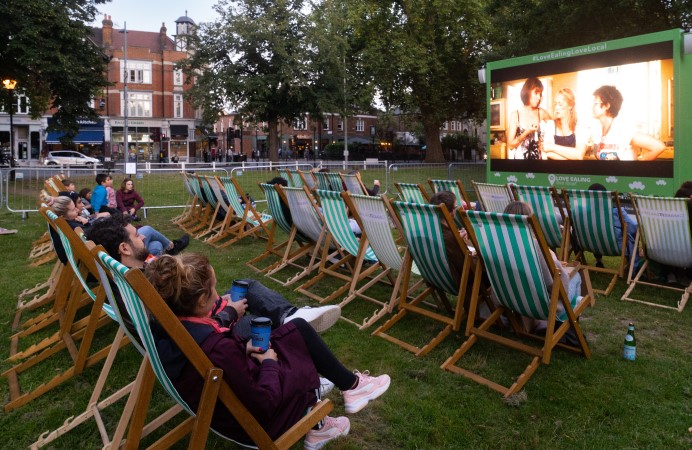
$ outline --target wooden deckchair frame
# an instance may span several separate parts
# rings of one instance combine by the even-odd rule
[[[317,182],[316,189],[325,190],[329,190],[333,191],[340,192],[344,190],[343,183],[339,173],[337,172],[318,172],[320,171],[312,173],[315,177]]]
[[[553,281],[552,288],[549,293],[541,273],[540,265],[534,267],[540,279],[538,289],[542,288],[543,298],[549,298],[549,305],[542,304],[534,319],[547,319],[545,338],[527,333],[518,315],[503,302],[523,303],[520,299],[501,299],[498,293],[498,303],[489,316],[478,325],[473,322],[478,305],[478,296],[472,298],[466,328],[467,340],[442,364],[441,368],[461,375],[501,393],[506,398],[520,391],[541,364],[549,364],[554,347],[562,347],[590,358],[590,351],[578,322],[578,318],[591,303],[592,294],[588,272],[583,266],[575,269],[583,273],[588,292],[574,310],[567,296],[566,289],[562,284],[558,269],[555,265],[540,227],[535,216],[518,216],[470,211],[461,211],[459,214],[471,239],[479,253],[478,261],[483,261],[484,270],[488,270],[491,283],[501,278],[500,273],[512,273],[513,268],[523,267],[522,261],[530,260],[531,250],[534,246],[534,236],[539,248],[536,256],[550,262]],[[531,362],[508,388],[470,370],[461,367],[456,364],[480,339],[485,339],[532,356]],[[478,231],[489,227],[488,222],[492,224],[499,223],[524,224],[524,230],[529,229],[529,237],[518,243],[525,248],[525,252],[508,252],[509,259],[501,261],[506,270],[484,264],[487,253],[495,249],[498,244],[493,241],[487,244],[491,249],[486,248],[485,240],[479,239]],[[515,336],[528,336],[542,341],[541,347],[530,346],[518,340],[494,332],[489,328],[497,322],[503,314],[508,319]],[[570,328],[574,329],[579,343],[579,347],[571,347],[558,342]],[[558,302],[563,305],[567,319],[556,329]],[[510,240],[514,243],[524,234],[513,233]],[[512,297],[514,290],[508,287],[504,290]],[[536,280],[529,279],[519,285]],[[523,259],[519,254],[529,255]],[[497,281],[505,286],[509,284]],[[525,307],[522,311],[531,310]]]
[[[305,171],[298,169],[297,172],[300,176],[302,180],[304,185],[308,187],[310,190],[314,190],[317,186],[317,182],[312,170]]]
[[[356,171],[355,173],[339,173],[342,182],[346,187],[346,191],[350,192],[357,195],[368,195],[368,191],[363,182],[360,173]]]
[[[395,182],[394,184],[399,192],[399,196],[403,202],[427,204],[429,201],[429,196],[424,187],[421,183],[403,183]]]
[[[482,209],[487,212],[503,212],[505,207],[512,201],[512,194],[507,185],[499,184],[481,183],[472,181],[472,185]]]

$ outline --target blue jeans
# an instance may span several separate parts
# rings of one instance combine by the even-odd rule
[[[144,226],[137,229],[138,234],[144,236],[144,243],[151,255],[158,256],[164,253],[165,250],[168,249],[171,243],[165,236],[150,226]]]

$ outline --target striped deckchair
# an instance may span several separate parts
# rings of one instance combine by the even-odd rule
[[[349,174],[341,173],[339,174],[343,183],[346,187],[347,191],[353,194],[360,195],[368,195],[365,187],[363,183],[359,171],[354,173],[347,173]]]
[[[225,203],[218,185],[217,184],[217,178],[212,176],[204,176],[200,175],[198,178],[204,197],[207,201],[211,212],[204,222],[204,226],[193,234],[194,238],[199,239],[211,233],[216,233],[223,225],[223,221],[218,220],[218,214],[221,209],[228,210],[228,205]]]
[[[304,171],[299,169],[297,171],[301,178],[303,182],[303,185],[307,186],[310,190],[312,190],[316,188],[317,184],[315,177],[312,170],[308,170]]]
[[[626,255],[627,237],[627,224],[623,217],[618,195],[616,191],[569,190],[563,189],[561,195],[567,210],[576,243],[571,242],[571,236],[567,234],[565,248],[570,248],[570,245],[578,249],[573,258],[585,264],[589,271],[613,274],[612,278],[605,290],[594,290],[608,296],[614,287],[618,277],[624,278],[627,259]],[[619,256],[619,263],[616,269],[586,265],[585,251],[606,256]],[[618,245],[615,227],[618,221],[622,234],[622,242]]]
[[[405,275],[402,281],[400,300],[397,313],[372,334],[381,337],[419,356],[425,355],[436,346],[452,331],[458,331],[466,313],[464,306],[469,278],[473,272],[473,287],[470,296],[478,296],[481,280],[481,273],[478,269],[478,261],[474,261],[469,250],[461,238],[453,219],[444,205],[434,205],[394,202],[393,207],[402,226],[406,243],[405,263],[403,270]],[[396,324],[409,313],[416,314],[444,325],[441,331],[421,347],[415,345],[386,333]],[[428,287],[411,301],[407,300],[409,280],[412,272],[411,267],[414,261]],[[448,261],[443,234],[443,226],[447,226],[456,238],[456,242],[463,255],[463,261]],[[460,282],[456,285],[450,269],[451,264],[457,264],[462,266]],[[438,303],[437,309],[431,309],[422,301],[432,294]],[[456,299],[455,304],[448,302],[447,293]]]
[[[190,186],[195,194],[195,202],[196,206],[191,210],[191,214],[183,220],[177,223],[177,225],[189,234],[193,234],[198,231],[209,225],[209,221],[211,220],[211,215],[213,210],[205,193],[202,176],[198,175],[189,175]]]
[[[289,187],[293,187],[293,178],[289,172],[289,170],[284,168],[279,168],[281,169],[277,169],[279,173],[279,175],[287,181]]]
[[[171,222],[175,224],[177,223],[188,215],[190,210],[194,206],[195,195],[190,185],[190,182],[187,173],[183,171],[181,174],[183,179],[183,183],[186,191],[188,195],[188,197],[181,213],[171,219]]]
[[[497,301],[496,309],[479,325],[474,324],[474,316],[478,303],[477,299],[472,299],[466,328],[467,340],[442,364],[442,368],[464,376],[499,392],[508,397],[520,391],[541,363],[549,365],[553,349],[557,346],[566,347],[589,358],[590,351],[577,320],[590,303],[590,295],[568,298],[566,291],[535,216],[527,216],[469,211],[459,213],[481,258]],[[479,374],[455,365],[475,344],[481,337],[532,356],[531,362],[508,388]],[[547,322],[545,338],[531,335],[544,341],[540,347],[531,346],[491,328],[504,314],[516,336],[527,336],[523,324],[515,314]],[[573,329],[580,343],[576,348],[558,343],[569,329]],[[553,282],[550,290],[541,268],[543,262],[550,268]],[[582,267],[576,267],[585,277],[588,292],[590,284],[587,271]]]
[[[348,209],[342,196],[346,193],[339,193],[332,191],[316,190],[316,195],[321,205],[325,222],[328,232],[326,238],[328,244],[331,240],[338,246],[344,249],[344,257],[339,260],[338,264],[328,264],[329,260],[323,259],[318,274],[302,286],[298,291],[321,302],[328,302],[338,297],[345,292],[347,297],[338,304],[342,309],[342,318],[346,321],[355,325],[362,329],[367,328],[388,312],[387,303],[366,294],[368,290],[382,280],[388,279],[392,285],[394,281],[389,270],[381,265],[369,244],[367,234],[363,232],[359,238],[355,235],[350,226]],[[347,317],[344,313],[344,307],[357,298],[369,301],[379,307],[373,314],[359,321]],[[344,287],[338,288],[326,297],[320,297],[311,292],[305,292],[318,281],[328,276],[335,278],[344,282]],[[367,283],[360,285],[366,279]],[[349,269],[346,273],[343,269]]]
[[[646,281],[641,279],[651,261],[670,267],[688,269],[692,266],[692,232],[690,228],[690,200],[683,198],[661,198],[632,195],[634,205],[638,220],[637,241],[641,243],[644,254],[644,261],[637,273],[633,275],[633,262],[631,262],[628,277],[629,286],[621,299],[664,308],[672,309],[682,312],[692,291],[692,284],[684,288],[679,288],[665,284]],[[659,287],[683,293],[676,307],[632,298],[631,295],[637,284]]]
[[[333,191],[340,192],[344,190],[342,180],[338,172],[313,172],[317,182],[317,189],[324,190],[328,190]]]
[[[423,185],[419,183],[401,183],[395,182],[394,184],[399,192],[399,196],[403,202],[413,203],[426,204],[429,202],[429,197]]]
[[[434,194],[441,191],[449,191],[455,194],[457,206],[467,205],[464,209],[472,208],[471,203],[466,193],[460,180],[434,179],[428,179],[428,182]]]
[[[247,262],[247,266],[284,285],[285,281],[273,275],[289,266],[303,270],[306,266],[298,264],[299,260],[310,253],[314,246],[298,232],[291,218],[284,215],[282,204],[288,204],[286,200],[273,184],[258,183],[265,195],[269,212],[274,219],[269,234],[265,252]],[[262,268],[257,264],[272,256],[279,259],[273,263]],[[285,241],[277,243],[277,233],[278,229],[289,235]],[[294,243],[299,246],[294,249]]]
[[[554,187],[518,185],[512,184],[510,187],[513,193],[514,198],[518,201],[524,202],[530,205],[538,221],[549,248],[553,249],[562,260],[566,259],[564,246],[565,242],[563,231],[565,229],[570,230],[569,221],[565,212],[560,205],[562,204],[562,200]]]
[[[303,178],[299,174],[297,169],[286,169],[286,172],[289,177],[290,175],[291,181],[289,185],[293,187],[302,187],[304,184]]]
[[[219,401],[219,406],[227,408],[257,447],[271,449],[288,449],[301,438],[334,408],[329,400],[320,401],[298,422],[276,440],[271,438],[233,392],[223,377],[223,371],[213,365],[209,359],[139,269],[129,269],[102,252],[98,255],[105,267],[109,269],[122,296],[123,302],[137,332],[145,352],[147,364],[143,371],[142,387],[138,391],[127,439],[128,448],[139,448],[142,426],[149,408],[154,380],[158,381],[169,396],[191,416],[151,446],[157,448],[170,446],[189,434],[189,448],[201,449],[205,447],[215,406]],[[203,386],[199,404],[195,410],[183,399],[166,373],[158,352],[155,338],[150,326],[150,320],[155,321],[165,330],[192,367],[196,370],[203,381]],[[252,447],[246,443],[235,442],[246,447]]]
[[[491,212],[496,212],[500,213],[504,211],[505,207],[512,201],[511,193],[506,185],[480,183],[472,181],[473,188],[476,193],[477,198],[481,205],[482,211]]]

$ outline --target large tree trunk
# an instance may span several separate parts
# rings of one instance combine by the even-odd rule
[[[278,134],[278,119],[274,118],[268,121],[268,157],[270,161],[275,162],[279,161],[278,154],[279,141]]]
[[[424,116],[422,119],[426,140],[426,144],[427,148],[426,153],[425,162],[430,163],[444,163],[445,161],[441,146],[440,135],[440,124]]]

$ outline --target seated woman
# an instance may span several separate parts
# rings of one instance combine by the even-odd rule
[[[263,353],[248,340],[233,334],[229,328],[222,327],[209,316],[218,298],[215,272],[206,257],[194,253],[176,256],[164,256],[148,264],[145,269],[146,276],[215,366],[223,369],[224,379],[269,435],[276,438],[296,423],[317,400],[319,395],[319,373],[331,381],[343,392],[346,413],[355,413],[364,408],[368,402],[382,395],[389,388],[390,376],[371,377],[368,373],[351,372],[340,363],[312,327],[301,318],[284,324],[271,332],[270,348]],[[194,405],[199,402],[202,384],[197,372],[186,363],[184,355],[177,350],[164,330],[153,323],[152,328],[157,338],[157,345],[167,372],[177,390],[188,404]],[[333,418],[328,417],[320,429],[310,430],[305,439],[305,449],[319,449],[331,440],[348,434],[350,423],[346,417]],[[248,438],[230,412],[224,408],[216,408],[211,424],[215,430],[237,441],[247,442]]]
[[[130,178],[125,178],[121,184],[121,188],[116,193],[116,198],[117,208],[125,214],[128,214],[132,220],[139,221],[140,219],[137,215],[137,211],[144,206],[144,202],[141,196],[134,188],[134,181]]]

